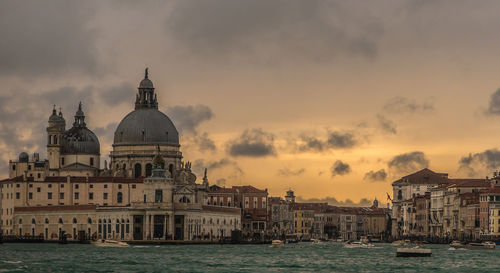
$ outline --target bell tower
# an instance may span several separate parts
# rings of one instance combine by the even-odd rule
[[[49,162],[49,169],[57,169],[61,168],[59,160],[61,147],[61,137],[65,130],[65,120],[63,117],[61,109],[60,109],[58,114],[54,105],[51,116],[49,118],[48,123],[48,127],[46,128],[47,134],[47,155]]]

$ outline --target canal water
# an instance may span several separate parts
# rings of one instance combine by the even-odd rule
[[[274,272],[500,272],[500,249],[492,250],[451,250],[447,245],[425,245],[433,251],[432,257],[408,258],[395,258],[396,247],[388,244],[378,244],[375,248],[369,249],[343,248],[341,243],[325,243],[316,245],[309,243],[290,244],[280,248],[272,248],[268,245],[192,245],[136,246],[125,248],[110,248],[73,244],[64,245],[54,244],[0,244],[0,272],[265,272],[269,271]]]

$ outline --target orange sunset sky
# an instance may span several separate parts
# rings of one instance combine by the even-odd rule
[[[225,186],[249,184],[269,190],[271,196],[282,196],[290,187],[303,200],[328,201],[332,204],[364,204],[376,197],[384,203],[393,180],[424,167],[456,177],[485,177],[500,167],[500,43],[499,1],[377,1],[216,0],[198,1],[173,1],[1,1],[0,7],[0,175],[7,177],[8,159],[15,159],[21,151],[38,152],[45,158],[45,128],[54,103],[61,108],[69,125],[78,103],[82,101],[89,126],[100,138],[102,162],[108,158],[116,126],[127,113],[133,110],[136,88],[148,67],[159,98],[159,108],[171,118],[180,132],[184,161],[191,161],[200,179],[203,168],[209,167],[209,181]]]

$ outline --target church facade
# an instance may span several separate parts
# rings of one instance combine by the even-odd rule
[[[9,161],[9,178],[0,181],[0,231],[5,235],[33,235],[42,236],[47,240],[57,240],[64,232],[70,240],[80,237],[131,240],[215,240],[230,236],[232,230],[241,230],[241,213],[239,208],[214,206],[208,201],[209,183],[206,172],[201,183],[197,183],[197,177],[191,170],[191,163],[182,161],[178,132],[171,119],[159,110],[154,87],[147,70],[145,76],[139,85],[134,110],[124,117],[116,129],[109,164],[106,160],[101,169],[100,146],[98,138],[87,126],[81,102],[76,110],[72,127],[66,130],[66,121],[62,113],[54,108],[48,120],[47,135],[47,159],[41,160],[37,152],[31,156],[24,152],[15,160]]]

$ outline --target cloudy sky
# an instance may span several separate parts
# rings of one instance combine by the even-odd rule
[[[452,177],[484,177],[500,166],[500,69],[499,1],[377,1],[216,0],[198,1],[177,1],[0,1],[0,173],[5,177],[9,158],[14,160],[21,151],[45,153],[45,129],[53,104],[61,107],[69,125],[79,101],[83,102],[89,126],[100,137],[102,158],[107,159],[111,146],[113,133],[121,118],[133,109],[136,88],[147,66],[157,91],[161,109],[170,116],[181,133],[181,147],[185,157],[199,173],[208,166],[210,182],[226,186],[250,184],[260,188],[268,188],[272,195],[282,195],[291,187],[302,200],[312,199],[344,204],[366,202],[376,197],[384,201],[392,180],[424,167],[447,173]]]

